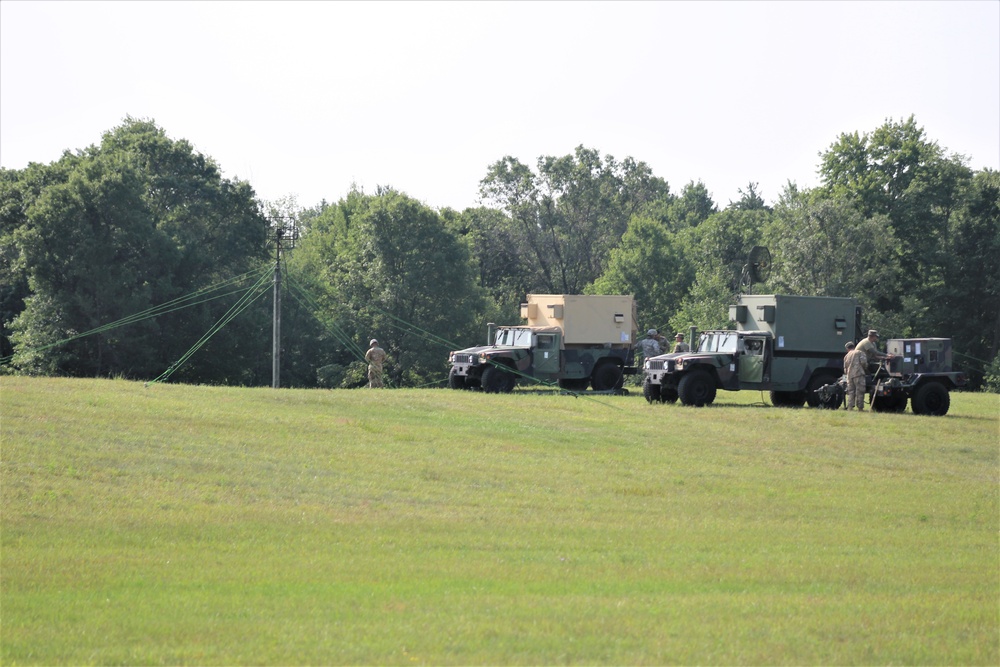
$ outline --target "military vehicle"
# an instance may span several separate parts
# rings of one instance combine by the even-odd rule
[[[528,294],[526,302],[521,304],[521,316],[527,323],[516,326],[489,326],[488,345],[450,352],[449,386],[454,389],[479,389],[492,393],[510,392],[518,382],[527,379],[544,382],[557,382],[561,388],[571,391],[584,391],[590,386],[597,392],[621,392],[625,374],[635,374],[633,350],[637,331],[634,299],[630,296],[603,295]]]
[[[729,307],[730,320],[735,322],[737,329],[702,331],[697,341],[691,340],[692,352],[664,354],[650,358],[644,363],[643,394],[649,402],[675,402],[679,399],[682,404],[699,406],[711,404],[716,398],[717,390],[769,390],[772,403],[778,406],[801,406],[808,402],[811,406],[838,407],[835,397],[824,397],[817,393],[818,388],[835,382],[843,373],[843,359],[846,341],[861,339],[861,311],[853,298],[747,294],[739,296],[736,304]]]
[[[875,372],[866,376],[866,389],[871,409],[878,412],[904,412],[909,401],[913,414],[939,416],[947,414],[950,407],[950,391],[967,385],[965,374],[952,370],[952,340],[945,338],[911,338],[907,339],[888,339],[887,351],[894,358],[882,360]],[[834,383],[820,388],[816,391],[822,401],[840,404],[846,391],[846,378],[840,378]]]

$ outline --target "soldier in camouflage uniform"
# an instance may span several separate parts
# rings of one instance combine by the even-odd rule
[[[865,378],[867,367],[867,357],[860,349],[856,348],[854,342],[848,342],[845,346],[847,350],[844,360],[844,373],[847,378],[847,411],[856,407],[860,411],[864,411],[865,384]]]
[[[656,329],[649,329],[647,333],[647,337],[640,341],[638,345],[640,353],[645,360],[661,354],[661,348],[657,337],[657,333]]]
[[[672,352],[675,353],[690,352],[690,346],[684,342],[684,335],[681,333],[677,333],[675,337],[676,342],[673,348]]]
[[[376,339],[370,340],[370,347],[365,356],[365,360],[369,363],[368,370],[369,384],[369,388],[384,388],[382,378],[383,368],[383,364],[387,356],[387,352],[380,348]]]
[[[874,373],[878,366],[878,360],[883,359],[893,359],[894,355],[880,352],[876,347],[879,336],[876,330],[869,330],[866,338],[858,343],[856,349],[865,356],[867,363],[867,372]]]

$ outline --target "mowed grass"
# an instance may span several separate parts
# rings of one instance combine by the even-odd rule
[[[756,393],[722,394],[710,409],[648,404],[640,396],[577,398],[533,390],[498,396],[438,389],[312,391],[153,385],[119,381],[0,377],[2,531],[0,540],[0,660],[4,664],[324,664],[862,664],[997,665],[1000,661],[1000,396],[955,393],[950,414],[943,418],[771,408]]]

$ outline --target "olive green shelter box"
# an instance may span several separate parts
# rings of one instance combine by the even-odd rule
[[[948,338],[914,338],[910,339],[890,339],[887,344],[887,351],[896,357],[890,361],[890,372],[903,374],[926,373],[946,373],[952,371],[952,341]]]
[[[739,331],[758,331],[772,333],[775,356],[785,353],[805,353],[844,354],[847,341],[857,342],[860,337],[860,310],[855,299],[844,297],[820,297],[777,295],[740,295],[737,304],[729,306],[729,315]]]

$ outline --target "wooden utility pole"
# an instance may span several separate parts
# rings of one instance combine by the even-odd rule
[[[276,251],[276,258],[273,282],[273,336],[272,359],[272,388],[276,389],[280,387],[281,329],[281,256],[283,247],[289,250],[293,248],[298,237],[298,230],[294,223],[287,224],[288,218],[271,218],[275,230],[274,239]]]

